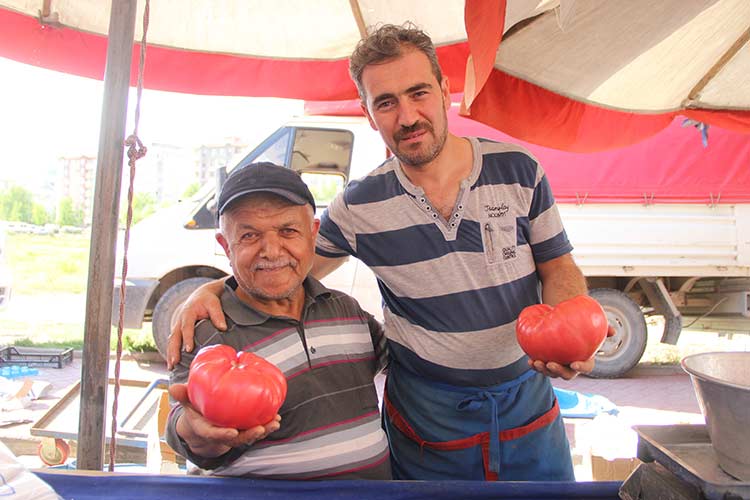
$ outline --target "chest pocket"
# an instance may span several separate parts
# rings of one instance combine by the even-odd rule
[[[485,257],[488,264],[493,264],[513,262],[517,257],[517,224],[515,218],[500,221],[486,220],[482,223],[482,235]]]

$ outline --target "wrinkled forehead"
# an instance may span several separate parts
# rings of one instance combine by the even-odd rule
[[[240,197],[229,205],[220,218],[222,223],[233,222],[241,222],[247,224],[272,220],[281,224],[308,223],[314,220],[314,210],[309,204],[297,205],[282,197],[271,193],[253,193]]]

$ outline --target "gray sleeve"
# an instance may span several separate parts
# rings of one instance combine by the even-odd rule
[[[171,407],[165,431],[165,439],[169,446],[177,453],[194,463],[193,456],[186,444],[178,435],[176,429],[177,421],[184,411],[182,406],[170,397],[170,403]],[[187,383],[190,364],[195,357],[195,353],[189,353],[183,350],[181,353],[181,358],[180,363],[170,372],[169,385]],[[196,352],[198,346],[196,345]]]
[[[349,217],[349,211],[344,199],[345,191],[336,196],[322,214],[320,220],[320,227],[316,243],[316,253],[324,257],[335,258],[350,255],[356,256],[356,240],[351,232],[351,217]]]
[[[376,372],[386,371],[388,364],[388,353],[387,340],[384,334],[383,326],[376,318],[366,311],[363,311],[368,320],[368,324],[376,358]]]

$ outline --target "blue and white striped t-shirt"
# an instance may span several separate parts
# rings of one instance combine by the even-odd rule
[[[567,238],[549,185],[541,167],[526,151],[514,145],[470,138],[474,160],[470,176],[462,182],[454,209],[447,220],[433,208],[421,188],[412,184],[404,174],[397,159],[391,158],[364,178],[352,182],[331,204],[322,216],[316,252],[324,257],[338,257],[350,254],[369,266],[377,277],[384,304],[385,331],[393,359],[413,371],[436,380],[458,385],[488,386],[513,378],[527,369],[525,357],[515,338],[515,320],[524,307],[540,302],[539,284],[535,265],[571,252],[572,247]]]

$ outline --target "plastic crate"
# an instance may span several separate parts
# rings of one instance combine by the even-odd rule
[[[9,365],[11,366],[4,366],[0,367],[0,376],[8,379],[12,379],[24,377],[33,376],[38,374],[38,370],[35,368],[31,368],[27,366]]]
[[[44,367],[61,368],[65,365],[72,363],[73,355],[73,348],[60,349],[48,348],[32,348],[12,346],[8,346],[0,348],[0,367],[8,365],[18,365],[38,367]]]

